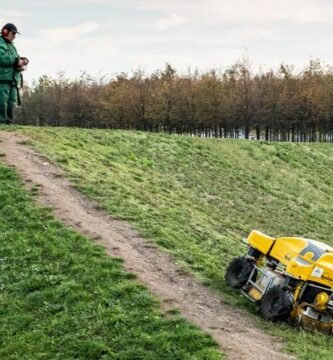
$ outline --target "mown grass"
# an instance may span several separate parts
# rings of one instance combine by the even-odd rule
[[[115,217],[129,221],[137,227],[144,236],[154,240],[190,268],[207,283],[242,303],[240,296],[225,287],[223,279],[225,267],[234,256],[244,252],[240,239],[255,228],[274,236],[295,235],[322,240],[332,245],[331,232],[333,221],[333,147],[329,144],[314,144],[276,143],[203,139],[137,132],[54,128],[24,128],[23,131],[33,139],[33,145],[63,167],[77,187],[104,207]],[[299,332],[287,327],[270,325],[270,330],[285,338],[287,348],[303,359],[318,359],[331,356],[330,339],[325,336]],[[259,319],[262,326],[268,326]]]
[[[33,203],[33,197],[36,192],[33,188],[30,194],[22,189],[22,185],[14,171],[0,164],[0,322],[0,359],[13,360],[88,359],[92,360],[105,359],[125,360],[142,359],[180,359],[224,359],[212,339],[185,321],[177,315],[167,316],[158,310],[158,303],[148,292],[146,288],[135,281],[134,275],[123,271],[121,265],[121,259],[107,257],[102,247],[93,245],[89,240],[65,227],[53,219],[50,210],[36,207]]]

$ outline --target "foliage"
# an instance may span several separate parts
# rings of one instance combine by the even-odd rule
[[[190,71],[186,74],[179,74],[167,63],[164,70],[158,70],[151,74],[138,70],[130,74],[122,73],[110,78],[93,79],[84,72],[79,79],[73,80],[68,79],[61,73],[56,80],[44,75],[30,87],[25,87],[23,93],[23,104],[17,113],[17,122],[21,124],[87,127],[121,129],[132,129],[196,135],[210,137],[240,138],[285,141],[333,141],[333,68],[321,64],[319,60],[310,60],[308,65],[297,73],[291,65],[282,64],[277,71],[270,70],[253,73],[249,60],[245,59],[227,67],[224,71],[213,69],[206,72]]]

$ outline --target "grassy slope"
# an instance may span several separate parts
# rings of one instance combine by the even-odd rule
[[[241,237],[246,236],[251,229],[256,228],[273,236],[300,235],[325,241],[333,245],[333,241],[330,237],[333,223],[333,146],[326,144],[293,144],[201,139],[135,132],[51,128],[45,129],[25,129],[34,139],[34,145],[64,167],[77,187],[100,203],[116,217],[130,221],[146,236],[168,249],[179,259],[188,265],[210,285],[230,293],[224,286],[223,277],[225,267],[232,257],[244,252],[240,242]],[[273,331],[293,340],[288,343],[288,348],[304,359],[316,359],[331,354],[325,336],[297,333],[292,329],[274,326]]]
[[[0,241],[1,245],[0,266],[0,359],[12,360],[87,359],[91,360],[102,359],[126,360],[141,359],[180,359],[222,359],[211,338],[187,323],[176,315],[172,317],[166,317],[158,311],[156,302],[143,286],[136,284],[133,275],[122,271],[120,259],[108,258],[101,247],[92,245],[90,241],[65,227],[53,219],[49,210],[37,208],[33,205],[31,196],[22,189],[22,185],[14,172],[0,164]]]

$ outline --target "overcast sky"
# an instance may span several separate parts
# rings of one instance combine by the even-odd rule
[[[265,69],[275,68],[281,63],[294,64],[301,69],[312,58],[318,58],[327,64],[331,64],[333,59],[332,45],[333,33],[333,0],[162,0],[14,0],[0,3],[0,21],[2,25],[8,22],[13,22],[22,34],[14,41],[21,55],[30,58],[28,70],[25,74],[25,79],[29,81],[43,75],[55,76],[59,72],[64,71],[68,77],[77,77],[83,71],[95,76],[127,72],[140,68],[148,72],[163,68],[167,62],[179,71],[185,71],[189,67],[204,71],[213,68],[225,68],[244,56],[249,57],[255,70],[261,66]]]

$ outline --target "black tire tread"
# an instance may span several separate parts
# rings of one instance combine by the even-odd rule
[[[263,296],[261,300],[260,308],[262,316],[267,320],[274,322],[282,321],[286,321],[289,319],[293,306],[289,291],[277,285],[268,290]]]
[[[239,289],[243,287],[247,282],[252,271],[254,267],[253,262],[245,256],[241,256],[233,259],[229,264],[226,270],[225,277],[225,282],[231,287],[235,289]]]

